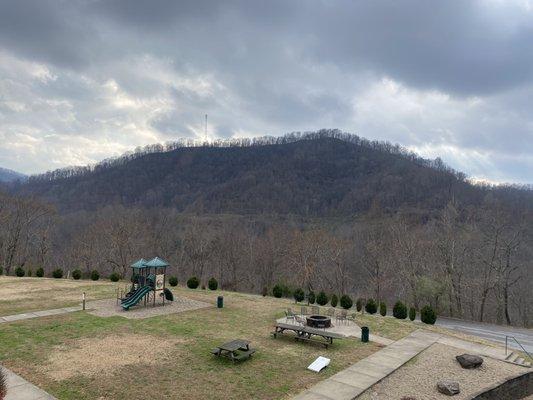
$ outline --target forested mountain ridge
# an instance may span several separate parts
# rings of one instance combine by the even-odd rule
[[[25,175],[15,171],[8,169],[0,167],[0,182],[12,182],[18,180],[24,180],[27,178]]]
[[[517,187],[472,185],[465,177],[437,160],[425,160],[393,144],[370,141],[336,131],[322,131],[309,134],[291,134],[283,137],[222,141],[200,146],[187,142],[156,145],[92,166],[57,170],[6,186],[11,193],[0,193],[0,266],[6,274],[13,274],[18,266],[29,273],[42,266],[48,276],[57,267],[65,271],[82,270],[87,277],[94,269],[105,277],[114,271],[127,278],[131,261],[148,255],[162,255],[172,266],[171,270],[182,282],[195,275],[204,283],[214,276],[222,289],[269,293],[275,284],[284,284],[289,290],[300,288],[384,301],[391,305],[399,299],[416,309],[430,303],[440,315],[527,326],[533,324],[533,309],[531,301],[533,246],[533,190]]]
[[[33,177],[25,184],[15,186],[12,191],[25,195],[35,195],[56,204],[61,211],[94,210],[107,205],[120,204],[127,206],[158,207],[171,207],[182,212],[253,214],[290,214],[306,216],[342,216],[368,211],[374,203],[386,210],[409,208],[425,211],[442,209],[452,197],[458,197],[466,204],[480,204],[488,189],[472,185],[465,180],[465,176],[446,167],[439,160],[428,161],[389,143],[372,142],[335,131],[321,131],[311,134],[286,136],[280,139],[265,139],[255,142],[235,142],[196,147],[187,146],[180,142],[167,148],[157,145],[149,149],[89,168],[64,169]]]

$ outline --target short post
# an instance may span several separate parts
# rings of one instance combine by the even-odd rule
[[[369,340],[369,328],[365,326],[364,325],[361,329],[361,341],[365,343],[367,343]]]
[[[223,308],[223,296],[218,296],[217,299],[217,308]]]
[[[506,334],[505,341],[505,354],[507,357],[508,351],[508,337]]]
[[[83,292],[82,297],[82,310],[85,310],[86,308],[86,294],[87,293]]]

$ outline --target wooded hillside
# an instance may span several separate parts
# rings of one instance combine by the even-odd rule
[[[247,140],[217,143],[191,148],[184,141],[164,146],[152,146],[132,154],[91,167],[63,169],[31,177],[27,183],[17,187],[14,192],[25,195],[36,195],[57,205],[61,211],[94,210],[107,205],[120,204],[126,206],[159,207],[172,207],[181,212],[250,214],[291,214],[303,216],[344,216],[367,211],[374,203],[386,210],[409,208],[424,212],[441,209],[453,197],[472,205],[479,205],[490,189],[470,185],[463,174],[453,171],[438,160],[432,161],[422,159],[398,146],[379,142],[370,142],[353,135],[343,134],[337,131],[322,131],[311,134],[286,136],[282,138],[264,138],[253,141]],[[533,197],[526,191],[513,190],[512,198]],[[492,192],[503,196],[502,189]]]
[[[439,161],[428,161],[388,143],[370,142],[334,131],[311,134],[218,143],[199,147],[187,142],[153,146],[95,166],[60,170],[31,178],[27,184],[12,185],[7,193],[0,193],[0,270],[11,275],[17,271],[28,274],[43,268],[48,277],[58,267],[66,273],[79,268],[86,277],[95,270],[105,277],[114,272],[127,279],[132,260],[160,255],[172,264],[170,272],[182,282],[195,275],[204,284],[214,276],[224,289],[270,293],[275,284],[283,285],[287,294],[296,289],[365,298],[392,304],[399,299],[416,309],[430,303],[441,315],[528,326],[533,323],[531,289],[533,282],[533,192],[525,188],[470,185],[463,175],[448,168]],[[59,210],[34,196],[39,195],[58,205]]]

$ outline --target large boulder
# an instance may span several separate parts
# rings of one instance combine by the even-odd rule
[[[448,380],[442,380],[437,383],[437,388],[439,392],[449,396],[452,396],[461,392],[460,391],[459,385],[457,382]]]
[[[461,354],[463,355],[456,356],[456,359],[464,369],[472,369],[477,368],[481,366],[484,360],[480,357],[475,355],[465,354]]]

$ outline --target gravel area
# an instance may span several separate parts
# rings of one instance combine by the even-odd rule
[[[90,314],[102,317],[120,316],[131,319],[139,319],[162,315],[166,315],[203,308],[212,307],[210,304],[203,302],[182,297],[178,297],[172,302],[166,301],[164,305],[160,304],[156,304],[156,306],[148,305],[146,307],[141,305],[130,308],[128,311],[124,311],[120,305],[117,305],[116,299],[112,299],[100,300],[87,303],[87,308]]]
[[[525,368],[483,356],[484,361],[482,366],[478,369],[471,370],[463,369],[454,357],[466,351],[437,343],[431,346],[412,360],[361,395],[358,399],[363,400],[400,400],[404,398],[420,400],[449,399],[450,397],[439,393],[436,388],[437,382],[444,379],[456,381],[460,384],[461,393],[452,397],[456,400],[466,400],[479,391],[490,386],[495,382],[506,378],[516,376],[528,372]]]

